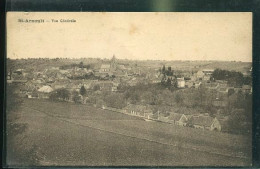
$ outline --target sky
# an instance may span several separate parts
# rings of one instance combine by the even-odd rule
[[[214,12],[196,13],[159,12],[139,13],[133,12],[129,13],[91,12],[67,12],[63,13],[47,12],[9,12],[7,15],[7,57],[15,59],[20,58],[96,58],[110,58],[114,55],[119,59],[150,60],[210,60],[239,61],[252,62],[252,13],[246,12],[212,13]],[[30,23],[18,22],[18,19],[44,19],[45,23]],[[73,19],[77,22],[52,22],[52,19],[58,20],[65,19]]]

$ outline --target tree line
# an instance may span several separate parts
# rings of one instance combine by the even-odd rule
[[[243,76],[243,74],[241,72],[231,71],[219,69],[215,69],[213,73],[212,74],[212,78],[215,80],[223,80],[227,81],[230,86],[233,86],[238,87],[244,85],[248,85],[252,83],[252,78],[248,76]]]

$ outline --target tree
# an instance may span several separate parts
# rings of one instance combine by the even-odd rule
[[[169,66],[167,71],[166,74],[168,76],[173,76],[173,72],[171,68],[171,66]]]
[[[75,91],[73,91],[72,95],[72,99],[75,103],[79,103],[80,101],[80,99],[79,92]]]
[[[246,77],[244,78],[242,73],[241,72],[231,71],[219,69],[215,69],[213,73],[212,74],[213,79],[218,80],[225,80],[227,81],[229,85],[234,86],[243,86],[241,85],[251,82],[249,81],[251,80]]]
[[[168,72],[171,72],[172,70],[170,65],[168,68]]]
[[[79,64],[79,68],[83,68],[84,66],[82,60]]]
[[[162,72],[162,74],[165,74],[166,70],[165,65],[163,65]]]
[[[50,96],[50,99],[53,100],[64,100],[62,101],[68,100],[70,96],[70,92],[66,89],[59,89],[57,90],[52,92]]]
[[[172,80],[168,77],[166,84],[167,87],[169,87],[173,84],[171,84]]]
[[[105,96],[104,100],[107,106],[121,109],[122,108],[126,106],[126,103],[124,99],[124,95],[122,94],[114,93],[110,93],[112,94],[105,95]]]
[[[86,90],[84,86],[84,84],[80,89],[80,94],[83,96],[85,96],[87,91]]]
[[[91,65],[89,64],[87,65],[86,66],[86,67],[88,71],[91,67]]]
[[[95,85],[93,88],[94,91],[96,91],[100,90],[100,86],[99,85]]]

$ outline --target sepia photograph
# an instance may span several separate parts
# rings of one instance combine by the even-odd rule
[[[252,28],[253,16],[251,12],[7,12],[6,23],[6,112],[6,163],[7,167],[58,166],[97,166],[101,167],[120,166],[128,167],[133,166],[155,167],[162,166],[198,167],[203,166],[229,167],[252,166]]]

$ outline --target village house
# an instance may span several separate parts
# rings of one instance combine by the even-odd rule
[[[177,78],[177,87],[180,88],[185,88],[185,82],[184,77],[180,78]]]
[[[160,121],[168,123],[169,121],[169,117],[167,117],[159,115],[158,117],[158,121]]]
[[[189,122],[190,123],[189,125],[195,128],[202,129],[206,129],[211,131],[215,130],[213,131],[221,131],[221,125],[219,121],[216,117],[214,118],[208,115],[201,115],[201,114],[197,116],[192,116]]]
[[[35,90],[27,92],[26,96],[28,97],[26,98],[33,99],[38,98],[39,97],[38,92],[37,90]]]
[[[107,91],[116,92],[117,90],[118,85],[120,84],[112,81],[94,81],[96,82],[92,82],[90,85],[92,86],[90,87],[93,91],[96,85],[97,86],[98,86],[100,91]]]
[[[245,93],[251,93],[252,91],[252,87],[249,85],[243,85],[242,87],[242,91]]]
[[[185,87],[188,88],[190,88],[195,87],[195,83],[192,81],[186,81],[185,83]]]
[[[170,123],[182,126],[186,126],[188,121],[188,117],[186,115],[177,113],[170,113],[169,120]]]
[[[200,87],[202,83],[200,82],[195,82],[194,86],[195,88],[199,88]]]
[[[39,89],[38,90],[38,97],[40,98],[44,98],[45,99],[49,98],[50,94],[53,90],[50,86],[44,86]]]
[[[209,81],[211,76],[214,71],[213,69],[206,69],[198,71],[196,75],[197,75],[197,79],[207,81]]]
[[[66,85],[67,83],[57,81],[53,83],[52,82],[51,87],[56,90],[57,89],[66,88]]]
[[[102,64],[99,70],[100,73],[107,73],[111,71],[111,67],[110,64]]]
[[[212,82],[208,83],[204,83],[205,88],[212,90],[217,90],[219,88],[219,84],[215,82]]]

